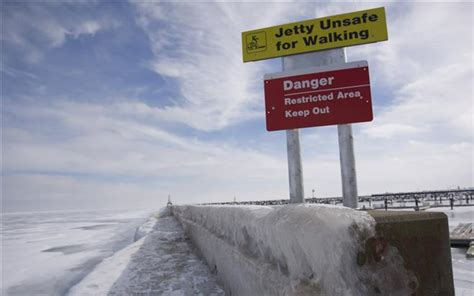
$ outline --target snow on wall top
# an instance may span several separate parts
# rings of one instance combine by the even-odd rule
[[[216,236],[225,240],[242,252],[258,260],[269,262],[283,274],[289,277],[296,292],[300,283],[310,284],[320,295],[409,295],[413,290],[407,286],[414,281],[413,275],[405,270],[402,259],[395,248],[389,248],[382,263],[360,265],[356,263],[360,255],[364,256],[365,246],[368,239],[375,236],[375,222],[371,216],[364,212],[341,207],[326,205],[301,204],[274,207],[264,206],[174,206],[173,211],[176,216],[183,221],[191,221],[203,227]]]

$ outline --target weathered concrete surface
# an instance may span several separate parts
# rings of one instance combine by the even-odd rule
[[[234,295],[304,295],[337,296],[356,295],[373,296],[386,295],[397,296],[416,295],[417,280],[413,272],[405,269],[403,258],[395,247],[388,245],[381,249],[381,241],[376,235],[374,219],[365,212],[342,207],[301,204],[276,207],[240,206],[173,206],[173,213],[180,221],[193,242],[217,276],[227,293]]]
[[[417,279],[416,295],[454,295],[454,287],[449,236],[449,230],[447,217],[444,213],[434,212],[378,211],[369,211],[376,221],[376,232],[379,241],[397,248],[403,258],[405,267],[409,270],[413,271]]]
[[[454,295],[454,288],[447,216],[443,213],[429,212],[371,211],[367,213],[346,208],[302,204],[277,207],[209,206],[173,206],[173,213],[180,221],[188,234],[228,293],[234,295],[362,295],[369,296],[390,295],[394,296],[417,295]]]

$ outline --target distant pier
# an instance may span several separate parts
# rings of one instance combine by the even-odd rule
[[[386,202],[389,209],[411,209],[415,207],[415,205],[406,205],[406,203],[428,202],[430,207],[450,207],[450,200],[453,200],[454,206],[470,206],[474,205],[474,189],[468,189],[443,190],[433,191],[404,192],[392,193],[387,193],[358,196],[359,203],[367,202],[371,208],[373,202]],[[205,205],[282,205],[289,203],[289,199],[276,199],[274,200],[252,201],[236,201],[226,202],[206,203]],[[305,203],[328,204],[342,204],[344,198],[340,197],[323,197],[319,198],[313,197],[305,198]],[[383,208],[383,203],[381,207]]]

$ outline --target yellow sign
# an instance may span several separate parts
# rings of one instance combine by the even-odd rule
[[[363,44],[388,40],[385,11],[383,7],[309,20],[244,32],[242,34],[243,61],[246,62],[297,54],[308,52]]]

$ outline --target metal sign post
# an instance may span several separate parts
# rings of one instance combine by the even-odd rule
[[[298,128],[291,130],[286,130],[287,146],[288,168],[289,179],[290,199],[290,203],[304,203],[304,194],[303,173],[301,155],[300,149],[299,132]]]
[[[344,206],[355,208],[357,207],[357,188],[352,131],[350,123],[343,125],[338,125],[339,148],[340,152],[341,170]],[[299,136],[299,129],[287,130],[287,145],[290,193],[290,203],[304,203],[303,169],[302,169]],[[339,64],[346,62],[345,48],[339,48],[324,51],[308,53],[286,57],[282,57],[282,65],[283,71],[287,71],[307,68],[309,67]]]
[[[287,148],[288,167],[289,181],[290,203],[304,203],[304,194],[303,173],[301,156],[299,134],[299,129],[286,130]],[[296,56],[282,57],[282,71],[289,70],[299,69],[300,67],[304,67],[304,63],[300,62],[301,55],[294,55]]]
[[[342,182],[343,204],[344,206],[352,208],[358,208],[358,199],[357,182],[355,160],[353,142],[352,128],[351,124],[344,124],[342,125],[338,125],[338,132],[339,152],[340,156],[341,178]]]
[[[282,57],[282,65],[283,71],[301,70],[306,68],[340,64],[346,63],[345,47],[388,40],[385,9],[381,7],[372,9],[292,23],[242,32],[242,45],[243,61],[248,62],[278,57]],[[276,114],[277,118],[280,111],[276,105],[270,105],[270,110],[266,110],[267,130],[287,130],[287,144],[290,196],[290,203],[304,203],[303,173],[298,128],[334,124],[338,124],[338,135],[343,195],[343,204],[348,207],[358,208],[357,182],[353,143],[352,129],[350,124],[341,124],[367,121],[372,120],[372,110],[367,108],[360,109],[370,112],[362,114],[357,108],[346,108],[342,113],[346,118],[342,121],[329,120],[323,121],[292,121],[292,125],[286,126],[289,121],[269,127],[269,114]],[[311,88],[315,89],[330,84],[335,77],[327,77],[303,82],[311,84]],[[285,110],[285,117],[292,119],[296,117],[310,115],[310,110]],[[367,98],[363,98],[363,90],[342,95],[342,99],[358,97],[370,105],[370,87]],[[315,106],[312,111],[315,115],[332,113],[328,105],[323,110]],[[350,88],[368,86],[368,75],[355,75],[359,78],[367,77],[365,84],[344,86]],[[293,82],[289,81],[286,85],[283,81],[283,90],[293,89]],[[291,96],[301,93],[292,93],[283,99],[293,105]],[[304,88],[295,85],[295,90]],[[349,84],[348,79],[341,79]],[[322,88],[317,91],[328,91]],[[329,99],[328,95],[323,100]],[[353,118],[355,113],[358,118]]]

